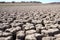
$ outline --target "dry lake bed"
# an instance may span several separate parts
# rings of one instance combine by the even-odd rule
[[[19,3],[21,4],[17,3],[0,3],[0,40],[60,40],[60,4],[46,4],[32,3]]]

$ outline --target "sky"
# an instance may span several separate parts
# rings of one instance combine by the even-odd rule
[[[1,1],[9,2],[16,1],[14,2],[26,1],[39,1],[43,3],[55,2],[60,2],[60,0],[0,0]]]

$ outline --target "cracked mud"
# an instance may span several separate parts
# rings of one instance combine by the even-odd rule
[[[42,5],[40,6],[0,6],[0,40],[60,40],[60,6],[58,5],[48,5],[44,6],[46,5]]]

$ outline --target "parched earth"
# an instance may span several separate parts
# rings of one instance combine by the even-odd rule
[[[1,4],[0,9],[0,40],[60,40],[60,6],[58,5],[48,5],[34,6],[4,6],[6,5],[2,6]]]

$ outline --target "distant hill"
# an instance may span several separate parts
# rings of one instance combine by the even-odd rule
[[[50,2],[52,3],[47,3],[50,4],[60,4],[60,2]]]

